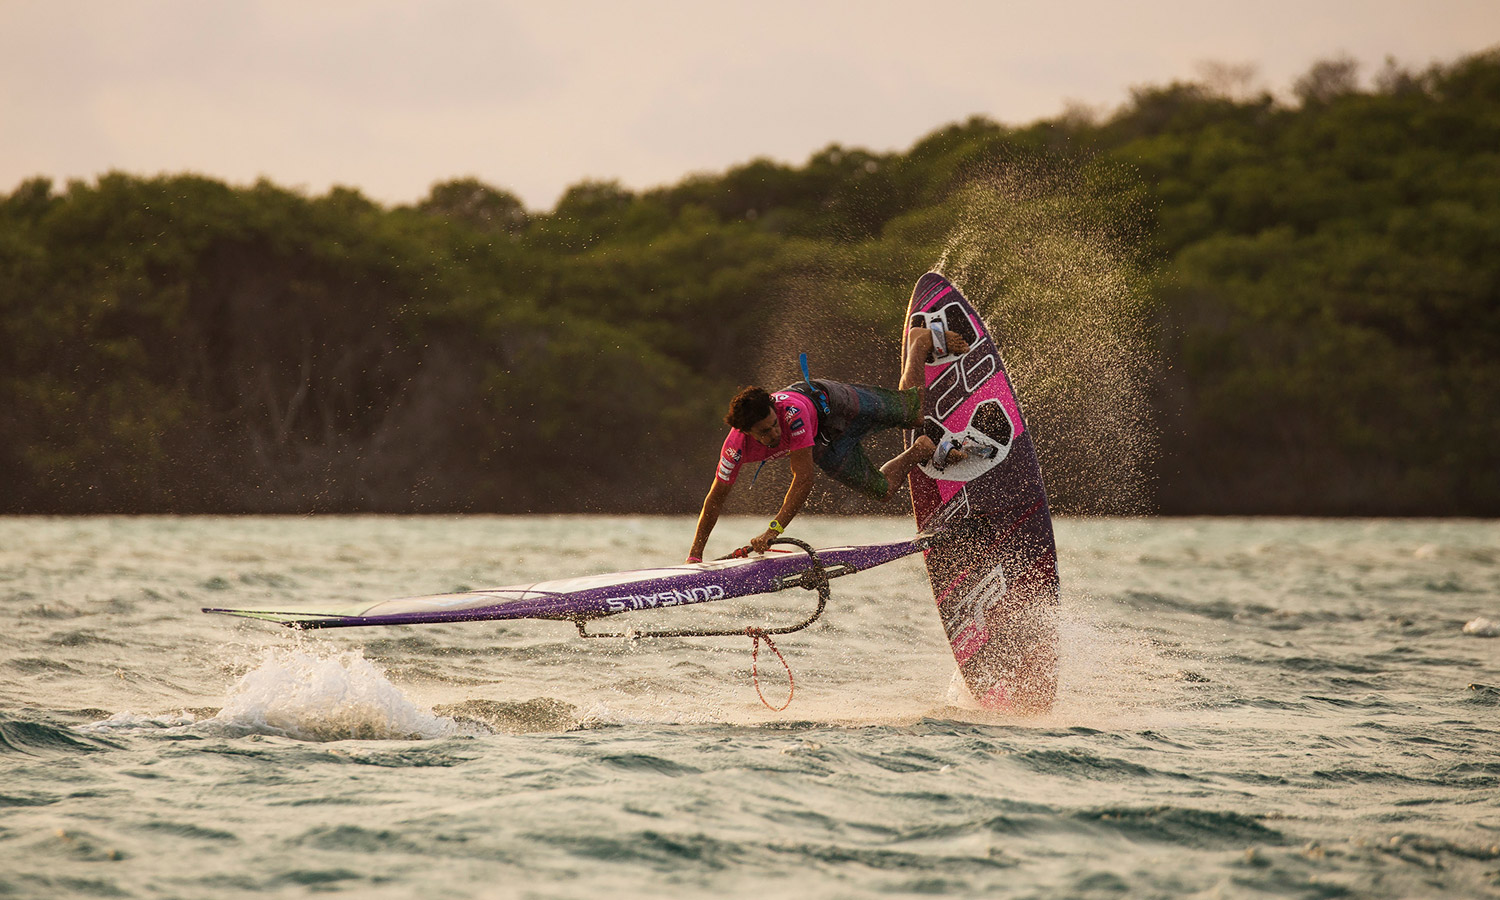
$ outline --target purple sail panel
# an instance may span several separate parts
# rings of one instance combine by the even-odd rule
[[[782,590],[784,581],[810,569],[810,559],[804,551],[774,551],[762,556],[586,576],[491,589],[383,601],[359,606],[326,610],[267,610],[206,608],[202,611],[261,619],[297,628],[321,628],[378,625],[402,625],[526,618],[583,621],[629,612],[689,605]],[[926,545],[924,535],[902,541],[816,550],[819,560],[831,578],[859,571],[921,551]]]

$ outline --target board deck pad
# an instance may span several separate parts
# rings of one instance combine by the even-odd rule
[[[918,529],[946,526],[962,536],[925,551],[925,562],[941,619],[965,684],[982,707],[1007,711],[1036,712],[1050,708],[1056,696],[1059,589],[1055,543],[1044,483],[1033,441],[997,347],[981,316],[950,280],[930,272],[918,281],[909,304],[902,346],[907,332],[940,317],[948,331],[962,335],[970,346],[961,356],[950,353],[926,363],[922,432],[939,444],[944,438],[966,439],[997,448],[990,460],[976,454],[938,470],[928,464],[914,469],[908,477]]]

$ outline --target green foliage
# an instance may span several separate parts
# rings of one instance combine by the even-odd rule
[[[1500,50],[1413,73],[1389,63],[1366,91],[1348,59],[1319,62],[1296,84],[1297,106],[1186,82],[1140,89],[1111,117],[1077,113],[1015,129],[979,117],[935,131],[901,154],[829,146],[798,166],[763,159],[641,193],[599,180],[573,185],[550,212],[527,211],[512,194],[469,177],[437,183],[418,205],[388,209],[345,187],[314,198],[264,182],[240,189],[198,176],[143,178],[112,172],[91,183],[28,179],[0,201],[0,511],[693,510],[710,479],[722,401],[740,382],[788,382],[797,350],[810,350],[820,374],[869,381],[895,380],[892,338],[913,279],[939,262],[991,303],[1063,503],[1088,494],[1105,497],[1089,423],[1111,415],[1138,430],[1100,379],[1113,367],[1139,364],[1101,331],[1152,326],[1161,338],[1153,383],[1119,382],[1149,396],[1160,431],[1159,505],[1172,512],[1500,513],[1500,180]],[[1148,298],[1121,279],[1148,266],[1155,272]]]
[[[480,231],[513,234],[523,231],[530,218],[520,200],[508,192],[494,188],[474,178],[465,178],[434,184],[427,198],[417,205],[417,210],[427,215],[442,217]]]
[[[1500,439],[1500,395],[1480,388],[1500,380],[1500,266],[1493,249],[1500,238],[1500,184],[1497,167],[1500,54],[1490,53],[1416,75],[1386,71],[1384,92],[1359,93],[1346,60],[1316,65],[1299,84],[1302,108],[1277,111],[1255,129],[1234,134],[1208,127],[1185,139],[1156,137],[1127,142],[1111,151],[1117,158],[1135,158],[1157,175],[1159,240],[1171,262],[1161,294],[1174,357],[1184,368],[1169,384],[1165,454],[1180,470],[1164,481],[1161,500],[1168,509],[1263,512],[1410,513],[1499,511],[1493,448]]]

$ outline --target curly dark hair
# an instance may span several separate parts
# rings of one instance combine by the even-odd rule
[[[731,401],[729,411],[724,418],[725,424],[742,431],[747,431],[773,411],[771,395],[764,389],[754,386],[747,386],[742,388]]]

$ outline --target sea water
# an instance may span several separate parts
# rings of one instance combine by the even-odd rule
[[[693,529],[686,517],[10,518],[0,530],[0,897],[294,897],[316,892],[362,897],[956,896],[961,897],[1500,897],[1500,523],[1466,521],[1060,520],[1057,527],[1063,590],[1061,693],[1051,714],[1024,719],[981,711],[963,692],[918,558],[837,580],[822,620],[775,643],[796,681],[791,705],[777,713],[793,686],[776,653],[745,638],[582,640],[566,622],[476,623],[295,633],[267,623],[200,614],[200,606],[325,606],[678,562]],[[655,624],[779,624],[810,610],[814,596],[796,589],[773,597],[657,613]],[[818,545],[898,539],[911,531],[907,519],[801,518],[793,533]],[[760,520],[724,520],[712,548],[722,552],[760,531]]]

